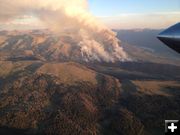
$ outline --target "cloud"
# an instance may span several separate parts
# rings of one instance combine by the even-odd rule
[[[116,37],[116,34],[100,22],[93,16],[88,12],[88,4],[87,0],[0,0],[0,22],[5,23],[13,20],[17,18],[21,18],[23,16],[33,16],[37,18],[48,28],[57,33],[65,32],[68,30],[70,30],[76,39],[79,39],[79,44],[76,46],[80,46],[82,55],[88,59],[95,58],[92,60],[102,60],[108,62],[113,62],[119,60],[124,60],[128,59],[126,54],[120,46],[119,41]]]
[[[109,16],[99,17],[100,21],[101,20],[108,26],[111,28],[116,29],[129,29],[144,28],[159,29],[163,28],[167,28],[167,27],[180,21],[180,12],[157,12],[155,13],[134,13],[120,14],[119,16],[115,16],[107,17]]]

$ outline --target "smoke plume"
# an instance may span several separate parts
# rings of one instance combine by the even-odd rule
[[[79,44],[77,44],[81,49],[81,54],[85,61],[93,61],[93,60],[110,62],[128,60],[127,55],[120,46],[119,41],[116,37],[116,34],[109,29],[104,25],[98,21],[88,11],[88,4],[87,0],[0,0],[0,22],[6,22],[25,15],[29,15],[34,16],[40,20],[46,27],[57,33],[67,32],[72,31],[72,34],[79,40]]]

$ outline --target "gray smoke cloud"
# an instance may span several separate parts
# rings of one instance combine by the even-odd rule
[[[88,12],[88,0],[0,0],[0,22],[7,22],[19,17],[26,15],[31,15],[36,17],[48,28],[57,33],[68,32],[72,30],[74,35],[79,40],[79,44],[77,44],[81,49],[81,54],[85,61],[93,60],[110,62],[121,61],[127,60],[128,58],[127,54],[123,50],[123,48],[119,46],[120,41],[116,38],[116,34],[101,23],[94,17]]]

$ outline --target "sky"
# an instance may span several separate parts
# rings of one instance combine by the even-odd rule
[[[180,0],[89,0],[89,9],[91,13],[97,17],[107,25],[111,28],[116,29],[134,29],[143,28],[158,29],[165,28],[180,21]]]
[[[133,13],[145,13],[164,12],[175,12],[180,11],[180,0],[89,0],[89,8],[92,13],[97,16],[116,16],[120,14]]]
[[[112,29],[142,29],[146,28],[153,29],[158,29],[165,28],[178,22],[180,22],[180,0],[88,0],[88,11],[103,23]],[[17,18],[13,21],[4,23],[0,23],[0,29],[11,29],[15,28],[18,29],[35,28],[39,28],[41,27],[39,23],[37,18],[35,18],[32,16],[22,16],[24,17]]]

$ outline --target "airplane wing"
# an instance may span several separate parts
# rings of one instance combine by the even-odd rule
[[[167,45],[167,46],[171,48],[177,52],[180,53],[180,23],[178,23],[174,25],[160,33],[157,37],[157,38]]]

